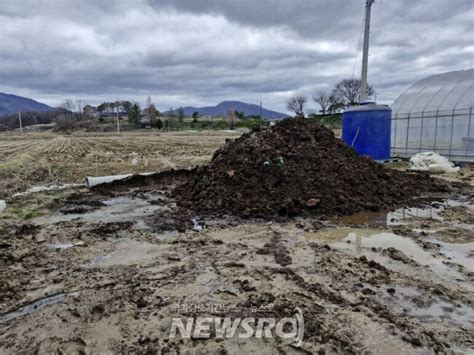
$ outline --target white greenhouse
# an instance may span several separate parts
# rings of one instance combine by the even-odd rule
[[[392,106],[391,156],[410,157],[419,152],[433,151],[454,161],[474,161],[474,123],[473,119],[474,93],[474,69],[452,72],[431,76],[420,81],[412,86],[396,99]]]

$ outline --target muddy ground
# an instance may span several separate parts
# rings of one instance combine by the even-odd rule
[[[224,216],[218,220],[202,220],[197,216],[181,216],[183,220],[176,222],[176,205],[170,196],[171,187],[181,179],[179,173],[154,184],[121,186],[90,191],[82,187],[30,194],[9,200],[9,208],[0,220],[0,353],[11,354],[179,354],[243,354],[373,353],[377,354],[424,353],[468,353],[474,351],[474,211],[472,186],[416,207],[330,219],[304,218],[269,221],[252,220],[240,221]],[[296,306],[303,311],[305,329],[303,345],[299,347],[278,338],[258,339],[195,339],[169,338],[172,317],[211,316],[260,316],[280,318],[293,316]],[[473,167],[465,167],[460,174],[448,176],[452,180],[473,183]]]

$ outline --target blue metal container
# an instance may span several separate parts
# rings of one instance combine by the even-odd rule
[[[385,105],[377,105],[374,103],[365,103],[358,106],[354,106],[350,107],[344,111],[342,121],[342,139],[344,143],[353,148],[359,155],[368,156],[375,160],[388,160],[390,156],[391,124],[391,109]]]

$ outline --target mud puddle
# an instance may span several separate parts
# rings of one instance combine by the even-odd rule
[[[86,266],[93,267],[129,266],[136,264],[145,264],[154,260],[161,251],[158,245],[144,242],[140,242],[129,239],[116,241],[116,247],[113,253],[106,255],[98,255]]]
[[[384,287],[382,299],[394,314],[401,316],[406,316],[418,319],[422,322],[433,323],[445,323],[453,325],[470,327],[474,325],[474,310],[471,306],[461,303],[454,303],[441,297],[432,295],[428,295],[421,289],[414,287],[395,285]]]
[[[474,273],[474,242],[468,243],[449,243],[437,240],[432,240],[436,243],[441,246],[441,251],[446,257],[448,259],[457,263],[461,265],[469,271]]]
[[[110,223],[132,221],[135,229],[147,229],[149,228],[146,222],[147,218],[160,211],[164,211],[168,210],[168,206],[162,206],[155,204],[144,198],[121,196],[101,201],[103,206],[97,209],[83,213],[63,213],[59,212],[46,216],[35,218],[33,222],[39,225],[49,225],[68,221],[83,222],[93,224],[97,224],[106,221]]]
[[[84,266],[89,267],[100,267],[123,266],[128,266],[136,264],[143,265],[147,263],[152,262],[158,257],[162,250],[159,245],[127,239],[123,239],[115,242],[115,251],[110,254],[95,256],[92,261]]]
[[[426,239],[438,246],[439,250],[435,252],[426,250],[411,238],[405,237],[392,233],[360,228],[341,228],[332,230],[327,230],[314,233],[304,233],[307,239],[327,243],[334,248],[358,257],[363,256],[375,261],[396,272],[407,272],[411,268],[421,266],[428,272],[448,281],[456,281],[469,289],[474,290],[468,279],[459,269],[460,267],[470,272],[474,272],[474,260],[472,256],[474,248],[474,243],[454,244],[439,241],[431,238]]]
[[[455,285],[461,290],[471,293],[474,289],[471,276],[474,271],[474,243],[446,243],[430,237],[423,240],[436,246],[436,250],[426,249],[412,238],[402,236],[392,233],[374,229],[356,228],[345,228],[327,229],[316,232],[303,234],[306,240],[326,244],[335,249],[357,258],[364,257],[402,275]],[[416,287],[396,284],[385,286],[381,288],[366,284],[364,287],[390,309],[395,315],[416,319],[424,323],[434,323],[470,327],[474,326],[474,310],[471,305],[460,302],[452,302],[442,296],[435,295]]]
[[[452,325],[473,326],[474,324],[474,312],[473,308],[463,304],[454,304],[438,298],[433,301],[433,303],[426,307],[411,307],[405,308],[404,314],[418,319],[425,322],[445,322]]]
[[[421,205],[420,207],[398,209],[392,212],[387,213],[387,226],[394,226],[404,224],[413,219],[420,219],[443,222],[444,220],[442,213],[447,209],[457,207],[464,207],[469,211],[474,212],[474,204],[466,196],[460,196],[459,199],[446,199],[439,201],[435,201],[430,204]]]
[[[72,243],[67,242],[65,243],[57,243],[47,244],[48,249],[56,250],[59,251],[63,251],[76,247],[80,247],[85,245],[85,243],[81,241],[80,242]]]
[[[218,302],[219,300],[216,296],[219,290],[223,287],[223,283],[221,278],[216,272],[212,266],[199,265],[195,270],[196,278],[195,282],[196,288],[196,293],[200,292],[205,300],[209,303]]]
[[[57,243],[55,244],[48,244],[48,248],[50,249],[59,250],[66,250],[74,247],[76,245],[72,243]]]
[[[408,224],[411,220],[418,219],[433,221],[443,222],[442,212],[449,208],[458,207],[465,207],[469,212],[474,212],[474,204],[466,196],[461,196],[457,199],[442,199],[434,201],[430,204],[423,204],[416,207],[404,208],[397,209],[393,211],[369,212],[359,213],[347,216],[335,217],[328,220],[331,223],[342,225],[362,225],[375,228],[396,226]],[[470,229],[474,226],[465,224],[459,226]]]
[[[65,295],[62,293],[44,298],[31,303],[19,308],[18,310],[10,312],[0,316],[0,324],[8,322],[8,321],[22,317],[47,306],[55,304],[61,302],[65,299]]]

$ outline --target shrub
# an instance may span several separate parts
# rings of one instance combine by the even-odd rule
[[[72,130],[75,128],[76,120],[70,116],[68,115],[60,115],[55,119],[56,125],[54,129],[54,130],[63,132]]]
[[[163,128],[163,121],[162,123],[161,119],[157,119],[156,122],[156,127],[159,131],[160,130]]]

